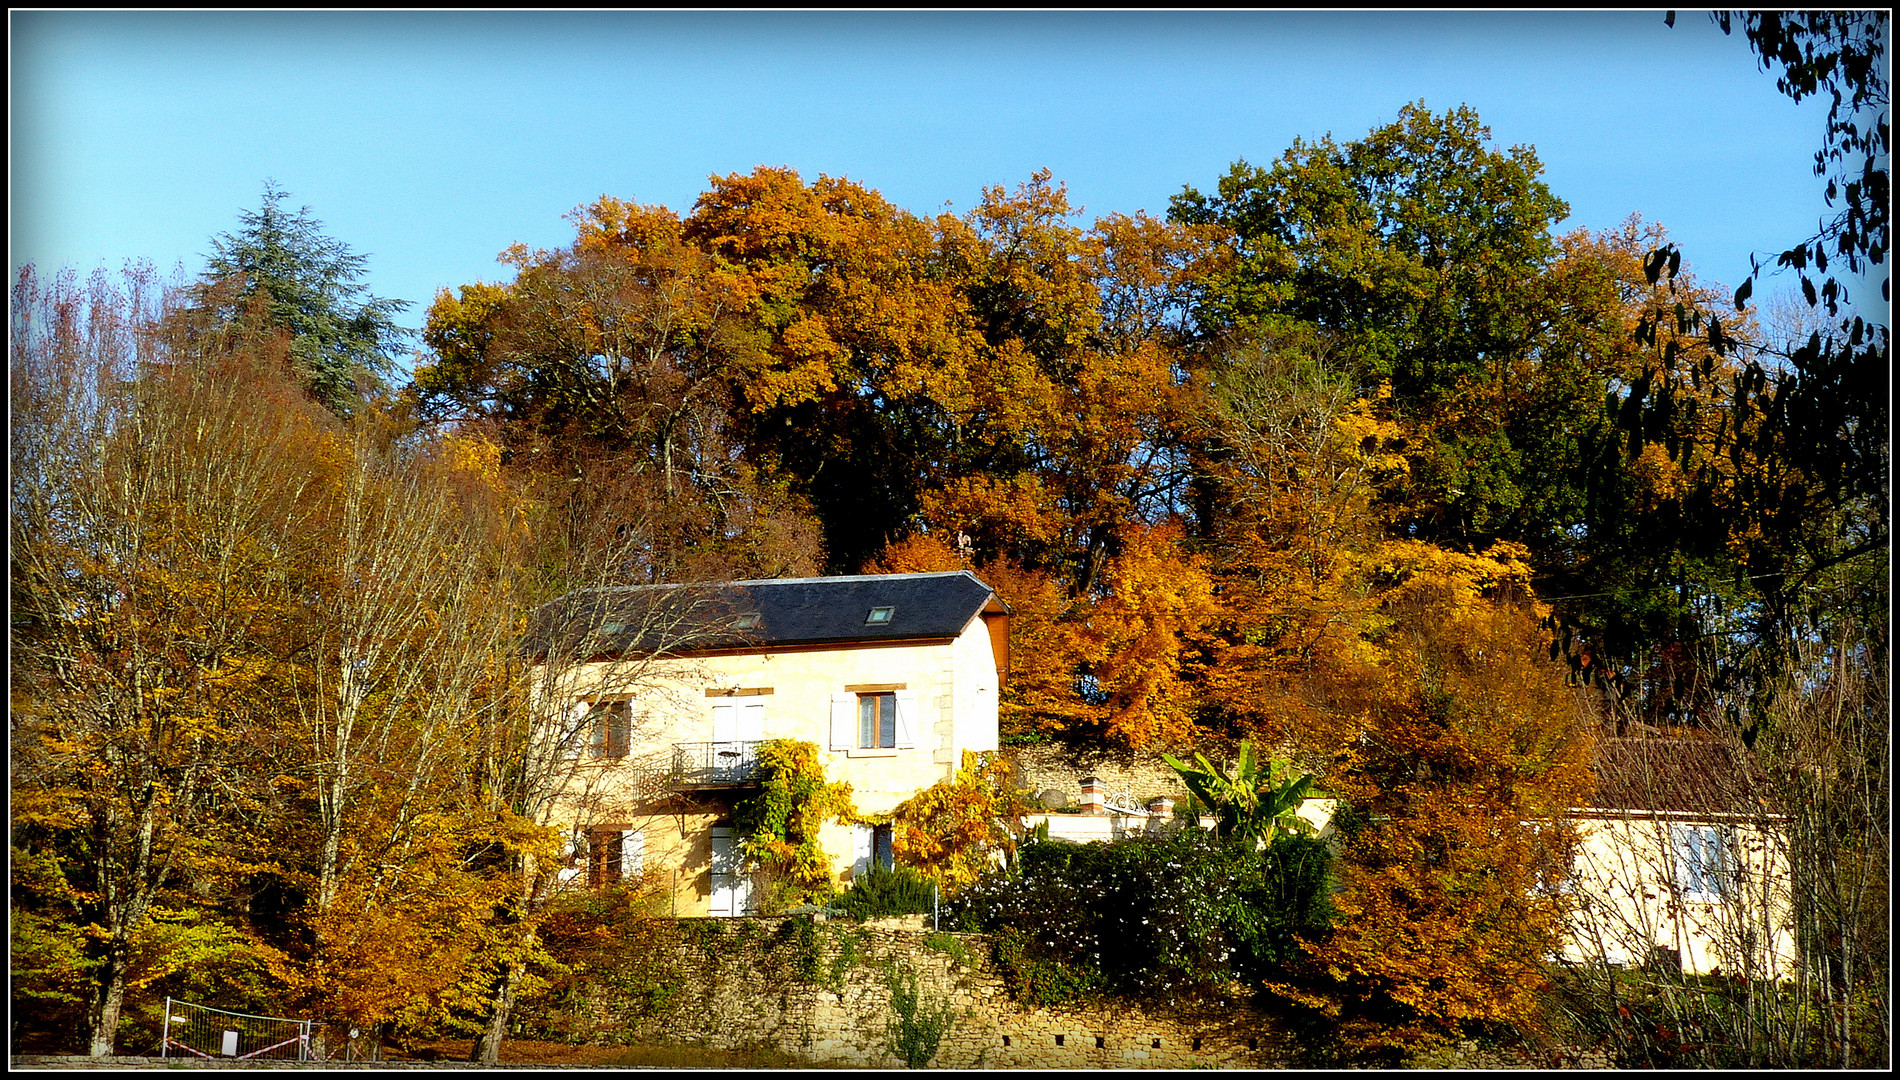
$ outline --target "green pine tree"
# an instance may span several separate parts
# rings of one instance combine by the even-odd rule
[[[339,415],[347,415],[361,388],[376,390],[394,369],[393,354],[407,342],[412,332],[397,325],[392,318],[410,305],[407,301],[371,296],[361,282],[367,258],[326,233],[307,205],[291,213],[282,206],[288,193],[267,179],[260,209],[240,213],[241,229],[214,237],[199,295],[222,323],[230,324],[260,313],[267,328],[289,336],[291,365],[310,393]]]

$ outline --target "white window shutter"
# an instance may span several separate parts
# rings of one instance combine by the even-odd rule
[[[557,880],[563,883],[570,882],[581,875],[585,858],[580,835],[576,830],[567,834],[563,843],[562,860],[563,866],[556,874]]]
[[[572,703],[568,711],[568,716],[556,737],[561,742],[562,756],[571,759],[578,759],[586,753],[592,736],[592,727],[588,720],[593,703],[583,700]]]
[[[1671,827],[1672,848],[1675,859],[1675,881],[1678,891],[1684,898],[1698,900],[1706,899],[1713,890],[1710,860],[1714,848],[1712,831],[1700,826],[1677,824]]]
[[[834,693],[831,699],[830,730],[830,750],[846,750],[858,746],[858,699],[854,693]]]
[[[765,707],[763,703],[743,705],[739,718],[737,738],[744,741],[762,741],[764,737],[764,725]]]
[[[733,741],[736,737],[734,720],[735,710],[731,704],[720,704],[712,707],[713,725],[712,740],[716,742]]]
[[[731,870],[731,840],[729,828],[715,827],[711,832],[710,883],[709,914],[715,916],[728,916],[732,914],[732,894],[729,878]]]
[[[910,690],[899,690],[894,694],[896,709],[895,744],[896,748],[915,748],[915,730],[917,711],[917,692]]]
[[[853,826],[853,860],[852,865],[854,877],[868,871],[873,853],[873,830],[871,826],[859,824]]]
[[[1678,824],[1668,825],[1671,869],[1673,882],[1678,889],[1686,888],[1687,884],[1691,842],[1687,828]]]
[[[623,878],[637,877],[643,869],[644,841],[644,832],[637,830],[628,830],[621,833],[621,869]]]

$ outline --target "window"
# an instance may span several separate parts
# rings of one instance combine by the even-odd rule
[[[758,746],[765,740],[764,727],[765,704],[758,697],[736,704],[717,704],[713,706],[713,742],[705,749],[710,756],[700,764],[711,769],[706,777],[715,782],[739,782],[757,778],[759,765],[757,754]]]
[[[895,608],[888,606],[871,608],[865,621],[867,625],[885,626],[891,623]]]
[[[618,760],[626,757],[629,751],[631,731],[631,702],[626,700],[590,703],[587,714],[588,754],[589,758]]]
[[[896,746],[896,697],[894,693],[865,693],[858,695],[859,713],[859,735],[858,746],[862,748],[890,748]]]
[[[1718,902],[1727,894],[1734,870],[1732,830],[1724,826],[1675,824],[1670,827],[1676,889],[1684,900]]]
[[[886,870],[894,868],[893,826],[889,824],[876,825],[858,825],[854,827],[853,876],[865,874],[873,865]]]
[[[1534,889],[1544,895],[1570,894],[1576,892],[1576,836],[1567,830],[1545,826],[1541,823],[1532,823],[1531,827],[1536,876]]]
[[[872,827],[872,847],[871,856],[874,864],[886,870],[894,869],[893,826],[888,823]]]
[[[596,888],[637,875],[641,872],[644,852],[644,833],[638,830],[597,829],[587,832],[587,847],[588,885]]]
[[[880,756],[917,747],[915,728],[918,711],[918,692],[900,683],[847,685],[831,696],[829,749],[854,755]]]

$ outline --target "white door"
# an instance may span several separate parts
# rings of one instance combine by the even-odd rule
[[[742,872],[742,862],[739,846],[731,828],[722,826],[712,828],[711,847],[711,899],[709,915],[718,916],[734,916],[748,913],[750,901],[749,879]]]
[[[734,781],[749,778],[755,766],[757,745],[764,739],[763,731],[765,706],[759,703],[738,705],[714,705],[713,710],[713,731],[712,764],[716,778]]]

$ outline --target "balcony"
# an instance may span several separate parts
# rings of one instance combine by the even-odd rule
[[[760,778],[758,751],[761,741],[720,741],[675,744],[670,780],[675,789],[729,787],[756,784]]]

